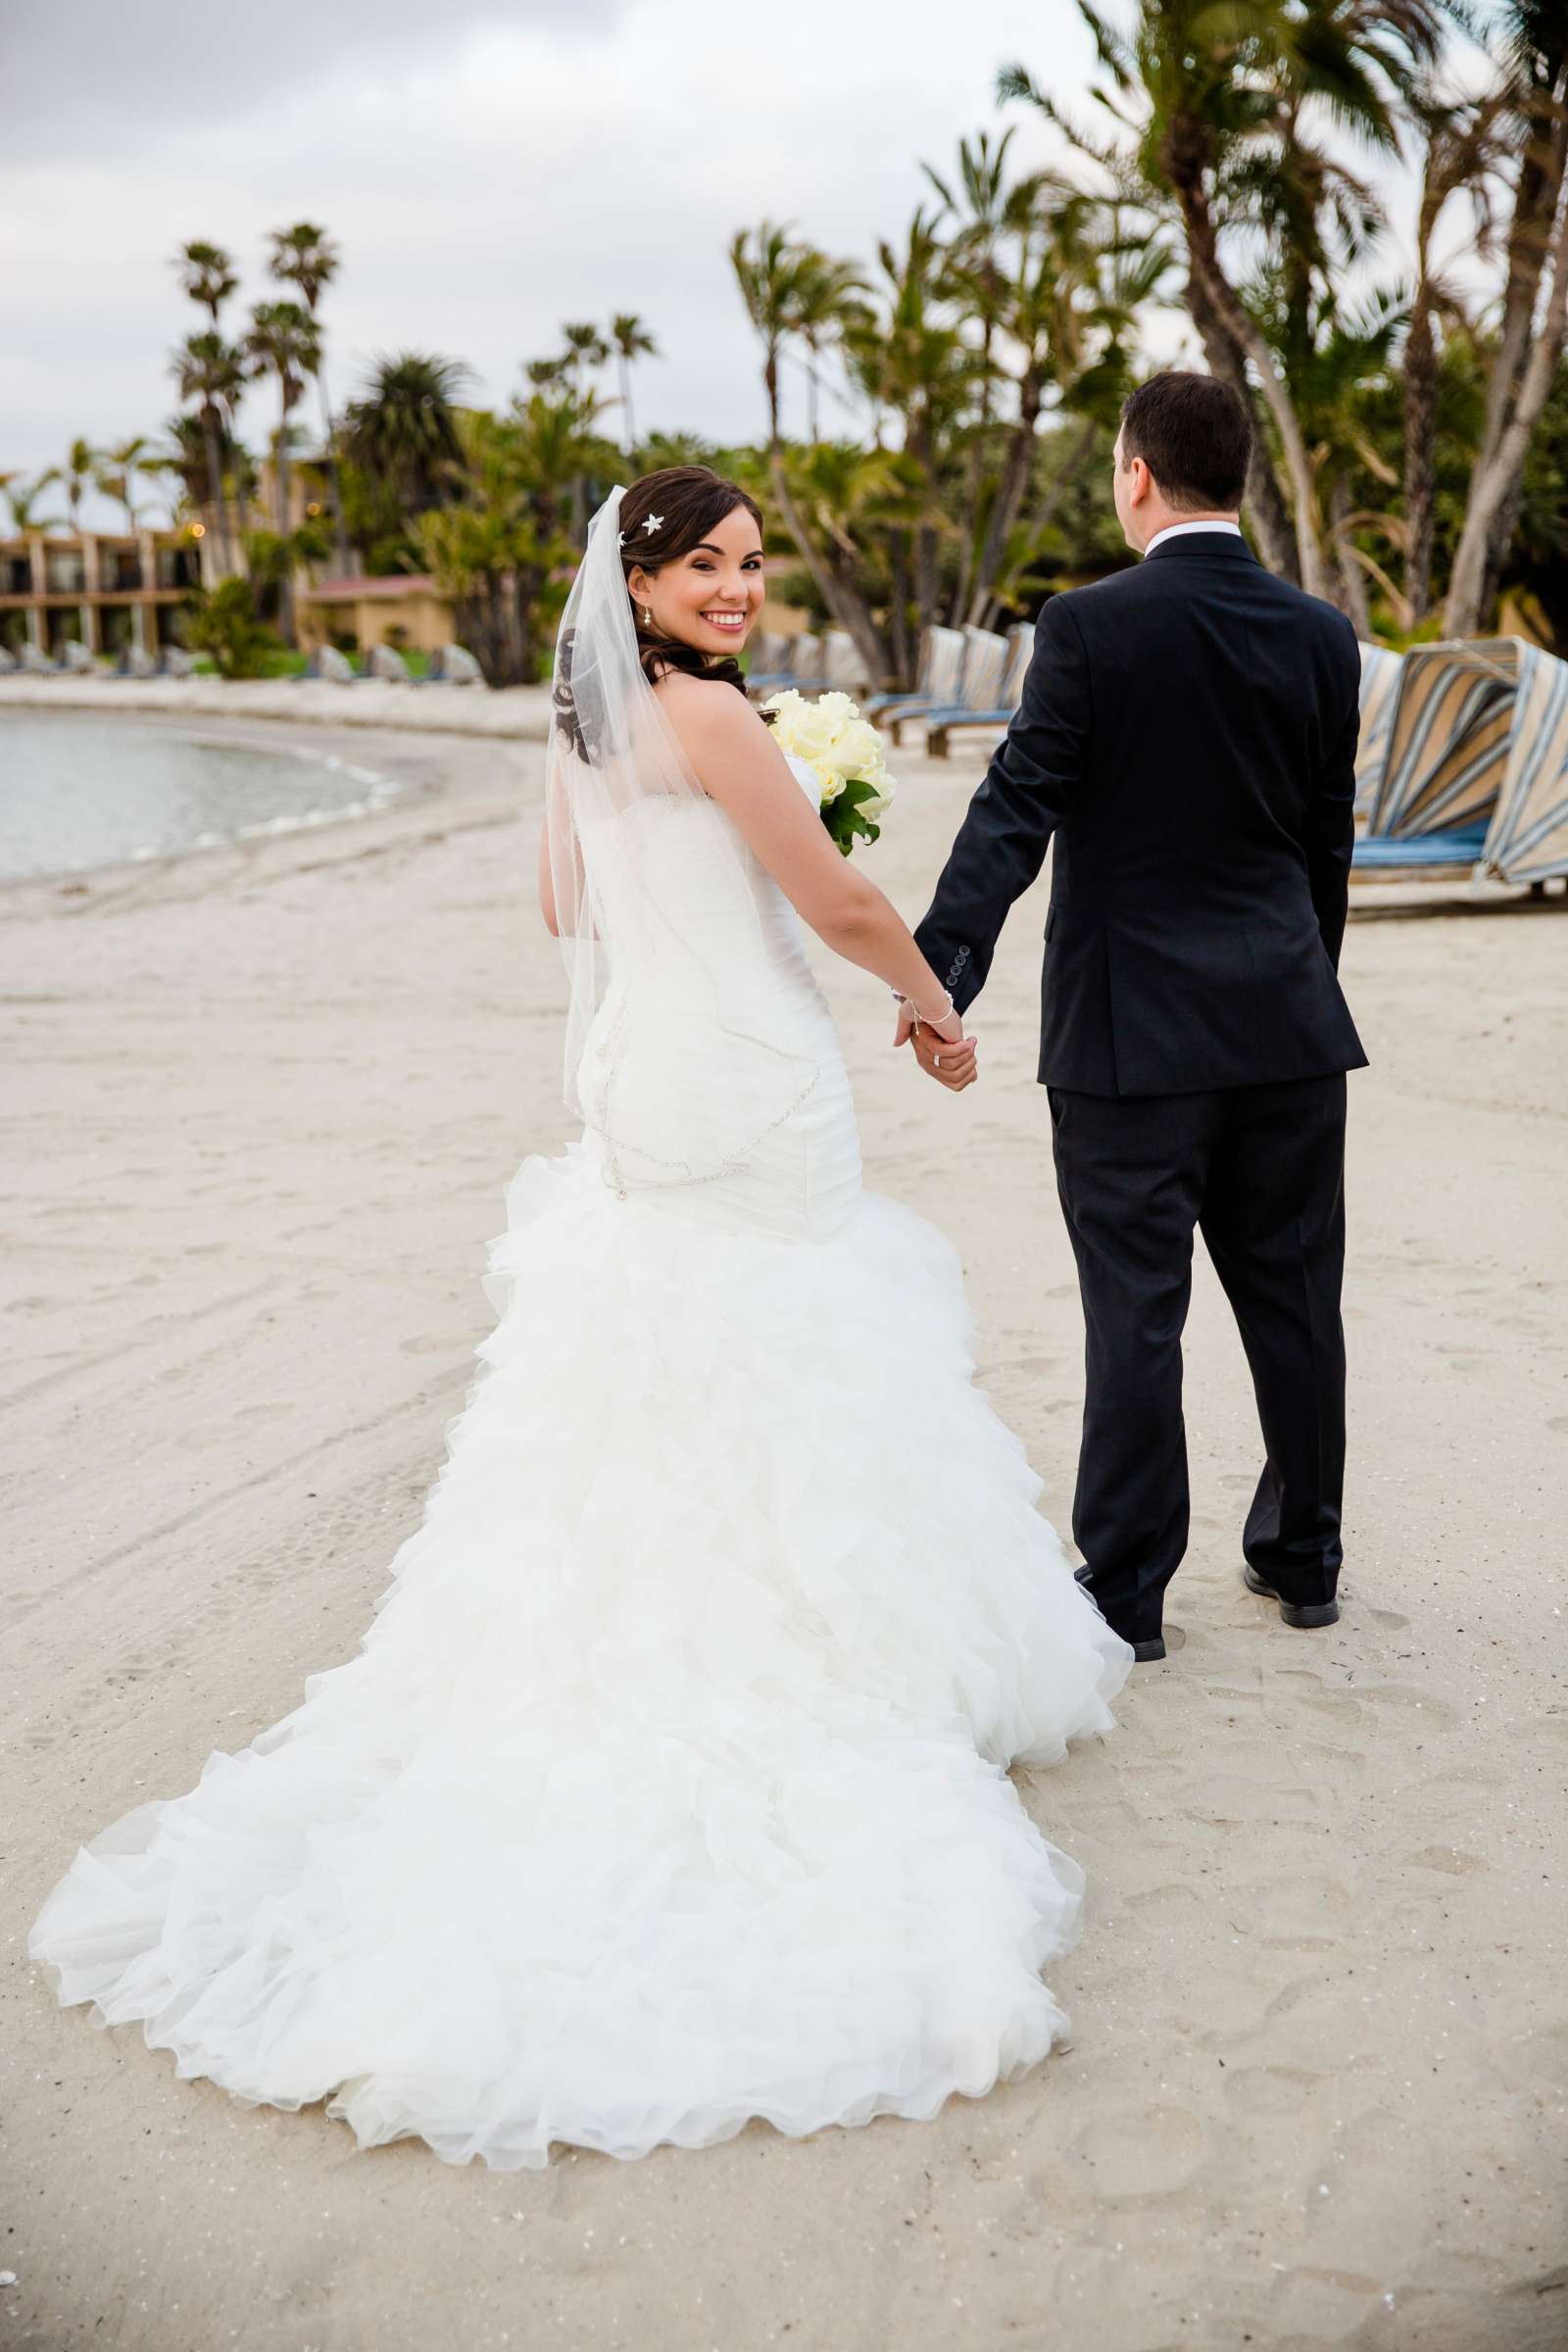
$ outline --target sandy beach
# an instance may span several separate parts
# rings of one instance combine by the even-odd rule
[[[1300,1635],[1241,1589],[1238,1536],[1258,1454],[1246,1366],[1217,1284],[1200,1258],[1187,1354],[1195,1539],[1170,1601],[1171,1656],[1133,1675],[1115,1736],[1018,1785],[1038,1823],[1089,1872],[1083,1941],[1052,1978],[1074,2022],[1071,2047],[985,2101],[793,2143],[757,2125],[727,2146],[628,2164],[562,2153],[543,2175],[456,2171],[412,2140],[362,2155],[341,2124],[238,2105],[141,2043],[60,2010],[24,1954],[26,1926],[77,1844],[133,1804],[189,1788],[211,1749],[237,1749],[298,1701],[305,1675],[354,1653],[396,1545],[416,1525],[491,1318],[477,1277],[517,1158],[561,1148],[559,960],[531,906],[542,753],[537,742],[384,732],[375,757],[407,789],[373,817],[0,894],[8,1072],[3,1151],[7,1549],[0,1800],[9,1829],[0,2192],[0,2341],[49,2352],[400,2352],[417,2346],[602,2352],[903,2352],[1004,2345],[1028,2352],[1547,2351],[1568,2341],[1562,1549],[1568,1476],[1568,1220],[1564,1181],[1568,909],[1386,889],[1354,903],[1344,971],[1373,1064],[1350,1081],[1350,1457],[1342,1624]],[[959,1242],[982,1333],[980,1377],[1047,1481],[1046,1507],[1065,1532],[1081,1397],[1081,1320],[1034,1067],[1043,886],[1016,909],[977,1015],[983,1082],[951,1099],[891,1052],[886,992],[820,957],[856,1081],[868,1181],[939,1222]],[[870,869],[915,918],[980,766],[899,757],[904,790]]]

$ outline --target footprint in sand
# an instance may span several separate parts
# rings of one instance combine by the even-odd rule
[[[1184,2107],[1150,2105],[1114,2110],[1093,2120],[1072,2143],[1073,2154],[1093,2169],[1096,2190],[1102,2195],[1143,2197],[1174,2191],[1185,2185],[1197,2171],[1204,2154],[1204,2132],[1197,2117]]]

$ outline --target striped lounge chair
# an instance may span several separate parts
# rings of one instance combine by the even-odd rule
[[[1419,647],[1404,657],[1390,725],[1387,754],[1372,802],[1367,832],[1355,846],[1352,875],[1485,873],[1492,878],[1543,888],[1547,879],[1568,874],[1568,664],[1521,640],[1505,638]]]
[[[933,758],[948,758],[951,734],[956,730],[1005,728],[1021,702],[1024,679],[1034,653],[1035,629],[1031,622],[1018,623],[1001,640],[1002,660],[994,693],[989,697],[989,707],[979,707],[984,688],[977,688],[975,698],[927,714],[927,754]],[[966,672],[966,689],[970,682]]]
[[[920,716],[934,709],[951,705],[960,698],[968,646],[964,630],[933,625],[924,632],[915,687],[912,693],[893,692],[870,696],[865,707],[865,715],[888,725],[896,743],[899,739],[899,726],[904,718]]]

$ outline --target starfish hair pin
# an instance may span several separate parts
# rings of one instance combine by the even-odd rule
[[[664,519],[662,515],[650,514],[644,520],[641,527],[648,535],[653,535],[662,528]]]

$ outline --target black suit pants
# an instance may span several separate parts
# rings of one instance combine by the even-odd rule
[[[1344,1074],[1189,1095],[1109,1098],[1049,1088],[1058,1189],[1076,1257],[1086,1324],[1086,1405],[1072,1528],[1102,1613],[1130,1641],[1160,1633],[1164,1591],[1187,1549],[1189,1490],[1182,1399],[1182,1335],[1190,1298],[1193,1231],[1200,1230],[1235,1314],[1251,1372],[1266,1456],[1243,1536],[1244,1556],[1290,1601],[1312,1604],[1333,1598],[1342,1559],[1340,1532],[1345,1447],[1345,1357],[1341,1305],[1345,1238],[1343,1176],[1347,1088]]]

